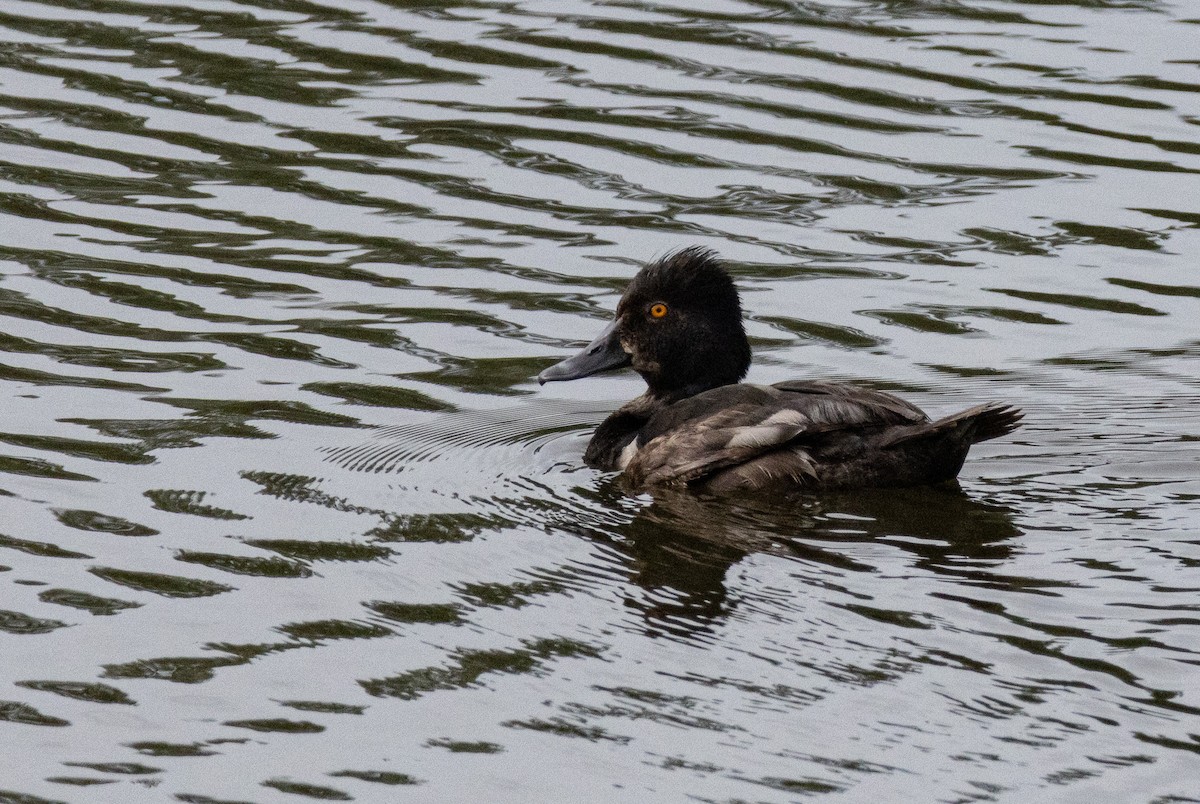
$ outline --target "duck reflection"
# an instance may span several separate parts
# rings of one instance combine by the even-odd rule
[[[852,546],[858,543],[888,544],[915,556],[914,566],[930,571],[980,579],[990,576],[988,567],[1011,556],[1011,539],[1021,533],[1014,520],[1014,511],[1002,505],[973,499],[954,484],[946,486],[859,491],[777,501],[707,497],[685,492],[659,492],[626,524],[587,535],[614,544],[626,558],[631,587],[625,604],[639,612],[647,635],[701,638],[737,608],[725,582],[730,569],[751,554],[763,553],[850,571],[873,571],[879,554],[873,550],[869,560]],[[603,499],[622,494],[616,482],[594,490]]]

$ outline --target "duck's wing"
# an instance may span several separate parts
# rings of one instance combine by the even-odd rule
[[[787,450],[786,458],[763,465],[764,471],[787,473],[800,483],[807,477],[816,478],[816,468],[803,446],[806,440],[839,431],[869,431],[895,426],[929,421],[922,411],[890,394],[838,383],[793,382],[770,386],[739,385],[717,388],[678,403],[654,416],[642,431],[623,467],[629,480],[638,487],[691,482],[732,466],[743,464],[769,453]]]
[[[740,405],[715,410],[706,415],[695,417],[641,444],[636,441],[629,448],[631,452],[624,467],[626,478],[636,486],[654,486],[673,483],[688,483],[727,467],[744,463],[764,453],[776,450],[799,436],[812,426],[811,420],[802,413],[788,408],[768,408],[752,405]]]
[[[824,423],[859,424],[867,426],[898,424],[917,424],[929,421],[925,413],[907,401],[888,393],[845,383],[825,381],[802,381],[796,380],[778,383],[770,387],[785,392],[789,398],[789,406],[802,408],[816,420]]]

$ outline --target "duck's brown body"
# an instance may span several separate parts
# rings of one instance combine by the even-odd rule
[[[618,304],[615,320],[581,353],[541,372],[539,381],[569,380],[630,365],[647,381],[648,392],[618,409],[599,426],[585,453],[585,462],[596,468],[622,471],[633,488],[680,484],[712,492],[755,491],[782,493],[796,490],[921,485],[954,479],[972,444],[1004,435],[1019,427],[1021,412],[1007,405],[985,404],[933,422],[916,407],[890,394],[837,382],[795,381],[766,386],[740,383],[750,364],[750,350],[741,319],[740,301],[734,284],[713,253],[693,247],[648,264],[636,276]]]
[[[1013,407],[982,405],[934,422],[916,407],[892,395],[844,383],[794,381],[770,386],[735,384],[719,387],[671,404],[661,404],[648,394],[631,401],[610,416],[597,430],[585,454],[585,462],[595,468],[622,471],[633,488],[679,484],[714,493],[755,491],[781,494],[798,490],[925,485],[956,478],[971,445],[1012,431],[1021,417]]]

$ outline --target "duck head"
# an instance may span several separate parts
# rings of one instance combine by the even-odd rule
[[[750,365],[750,348],[744,331],[739,297],[734,284],[715,253],[697,246],[679,251],[648,264],[635,276],[618,304],[614,320],[580,353],[542,371],[538,378],[540,383],[571,380],[630,365],[647,383],[651,396],[675,400],[741,380]]]

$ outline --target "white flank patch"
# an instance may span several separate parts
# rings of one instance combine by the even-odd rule
[[[738,428],[726,444],[726,448],[740,448],[745,447],[756,448],[780,441],[781,429],[773,426],[769,427],[760,425],[758,426]]]
[[[804,426],[809,422],[808,418],[797,410],[785,409],[777,412],[762,422],[759,426],[774,425]]]
[[[635,437],[622,451],[618,458],[617,464],[619,469],[625,470],[636,455],[638,451],[637,438]]]
[[[726,444],[726,448],[756,448],[781,443],[792,437],[809,422],[806,416],[794,410],[780,410],[757,425],[738,428]]]

